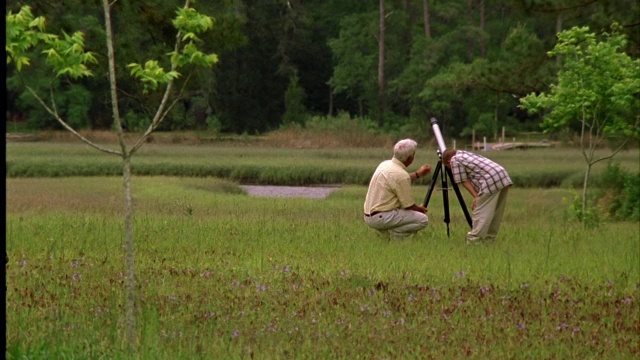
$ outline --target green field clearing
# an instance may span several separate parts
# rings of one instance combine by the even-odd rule
[[[640,288],[640,241],[637,222],[609,222],[585,230],[568,211],[566,201],[576,194],[573,188],[513,188],[498,241],[484,246],[467,246],[463,240],[467,227],[457,201],[451,200],[451,237],[446,236],[441,195],[435,193],[429,206],[430,226],[413,238],[392,242],[377,237],[362,221],[362,204],[367,187],[360,185],[345,185],[325,199],[254,198],[244,194],[235,182],[208,177],[135,176],[133,180],[134,193],[139,354],[131,358],[124,349],[124,277],[122,180],[117,177],[7,178],[6,243],[10,260],[7,267],[7,358],[123,358],[160,359],[256,358],[260,359],[319,358],[634,358],[640,354],[638,292]],[[416,201],[423,199],[427,185],[414,187]],[[503,162],[517,161],[504,155]]]

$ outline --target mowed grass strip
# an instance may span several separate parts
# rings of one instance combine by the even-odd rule
[[[563,198],[574,195],[572,189],[515,189],[511,191],[499,240],[491,245],[469,246],[463,242],[467,226],[455,197],[450,194],[451,236],[447,238],[441,192],[434,193],[429,206],[430,226],[416,236],[400,242],[379,238],[361,221],[365,186],[345,186],[325,199],[254,198],[247,195],[233,182],[211,178],[134,177],[135,227],[139,354],[136,358],[413,358],[504,358],[521,357],[548,358],[632,358],[638,356],[640,264],[637,222],[604,223],[598,228],[584,229],[567,211]],[[129,358],[123,347],[124,256],[123,251],[122,180],[117,177],[7,179],[7,249],[10,260],[7,267],[7,358],[92,357]],[[423,201],[427,186],[414,188],[415,201]]]

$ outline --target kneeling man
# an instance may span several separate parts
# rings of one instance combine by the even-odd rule
[[[387,234],[394,238],[406,237],[419,231],[428,225],[428,218],[426,214],[426,208],[422,205],[416,205],[411,193],[411,182],[421,177],[428,175],[431,170],[431,166],[427,164],[423,165],[416,172],[408,173],[407,167],[413,163],[418,143],[411,139],[404,139],[396,143],[394,147],[393,158],[380,163],[371,178],[364,205],[364,220],[367,225],[383,234]]]

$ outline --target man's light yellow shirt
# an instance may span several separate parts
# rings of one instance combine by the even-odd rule
[[[405,165],[396,159],[382,161],[375,171],[370,182],[364,205],[364,210],[365,214],[388,211],[401,208],[406,208],[415,204],[411,191],[411,179]]]

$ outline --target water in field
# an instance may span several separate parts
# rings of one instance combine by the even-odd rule
[[[251,185],[243,185],[242,187],[250,196],[263,197],[297,197],[316,198],[320,199],[325,198],[339,187],[332,187],[328,186],[318,187],[288,186],[273,186]]]

